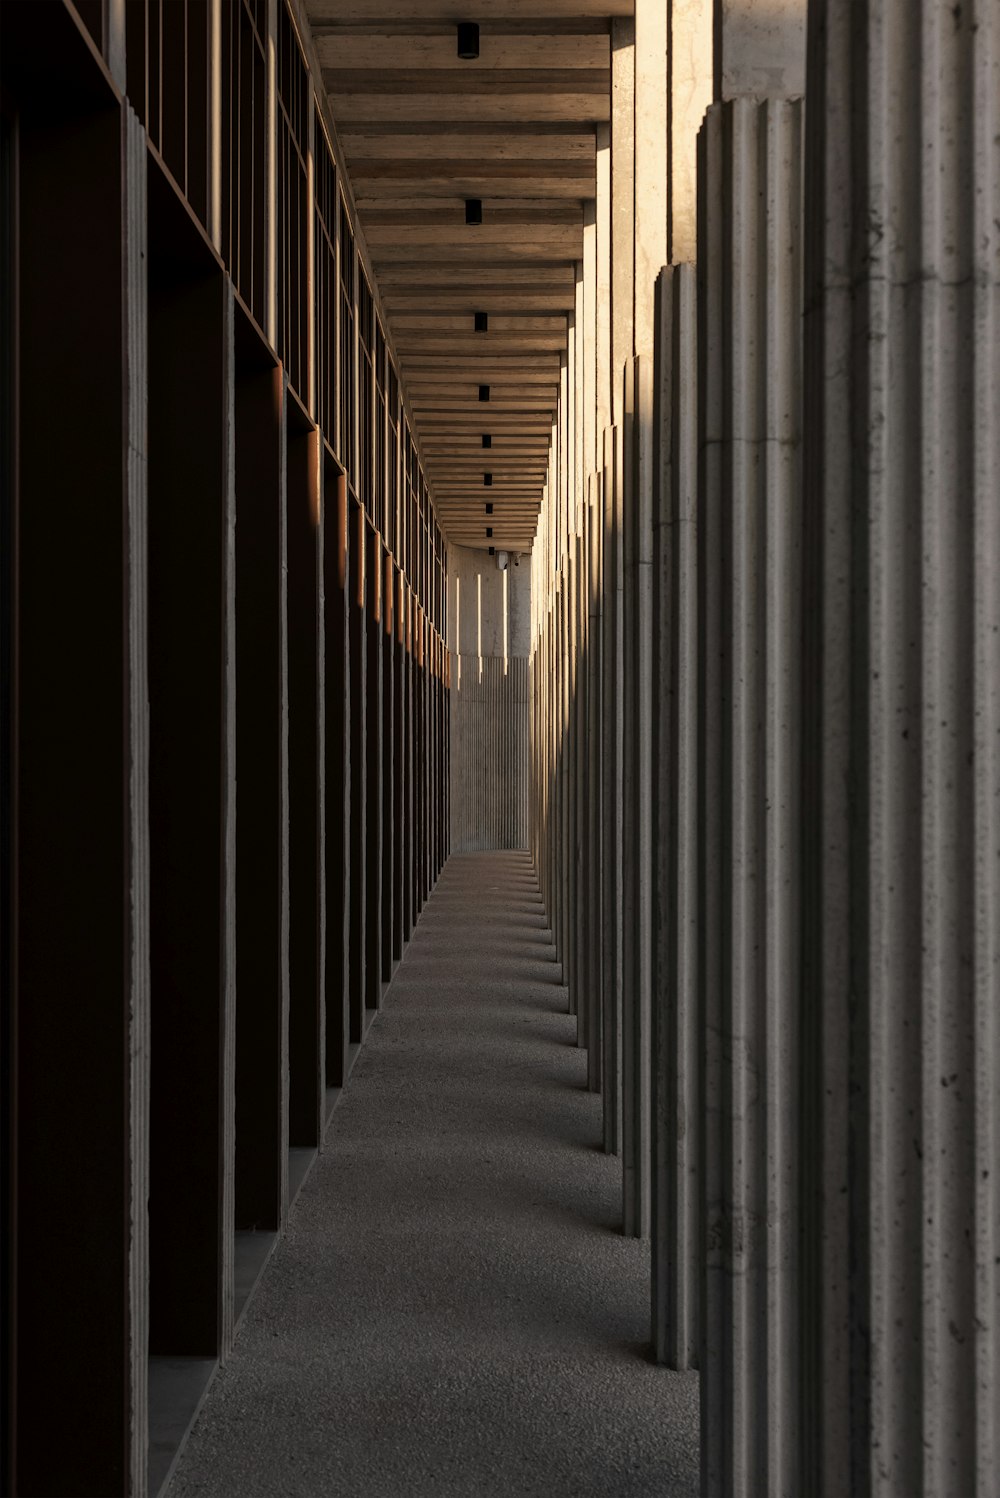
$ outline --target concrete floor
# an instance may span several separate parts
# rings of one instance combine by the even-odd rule
[[[698,1492],[697,1378],[655,1368],[648,1360],[648,1244],[621,1238],[617,1165],[599,1151],[600,1102],[585,1090],[585,1068],[527,854],[505,853],[452,856],[425,911],[333,1119],[325,1150],[309,1176],[244,1321],[233,1356],[217,1377],[169,1489],[169,1498],[348,1495],[352,1498],[472,1498],[515,1494],[695,1498]]]

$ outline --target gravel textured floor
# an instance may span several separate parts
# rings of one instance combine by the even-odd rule
[[[617,1165],[599,1151],[600,1102],[585,1090],[585,1069],[528,857],[521,854],[456,855],[448,862],[357,1063],[321,1157],[306,1183],[225,1369],[218,1376],[169,1490],[169,1498],[350,1495],[360,1498],[611,1495],[697,1498],[697,1379],[656,1368],[648,1360],[648,1246],[621,1238]]]

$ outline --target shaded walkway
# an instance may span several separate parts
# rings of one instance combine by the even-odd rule
[[[247,1313],[233,1356],[219,1374],[169,1490],[169,1498],[348,1495],[358,1498],[404,1498],[408,1495],[590,1494],[692,1498],[698,1493],[696,1379],[655,1368],[648,1361],[648,1245],[620,1238],[617,1166],[599,1152],[600,1103],[585,1090],[585,1069],[527,854],[454,855],[444,869],[337,1110],[327,1146],[298,1198],[287,1232]]]

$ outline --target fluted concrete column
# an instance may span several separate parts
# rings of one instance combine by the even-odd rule
[[[655,775],[651,811],[652,869],[651,898],[652,1082],[652,1336],[655,1359],[680,1370],[697,1365],[700,1257],[698,1113],[698,823],[697,448],[697,374],[696,271],[693,264],[664,269],[657,283],[653,437],[656,484],[653,519],[652,618],[652,760]]]
[[[653,404],[652,353],[633,359],[625,407],[624,626],[623,853],[623,1230],[629,1236],[648,1237],[650,1225],[650,1094],[651,1072],[650,960],[651,864],[651,723]]]
[[[587,740],[589,785],[587,855],[590,874],[588,921],[588,1088],[595,1092],[600,1091],[603,1065],[603,1032],[601,1017],[603,957],[602,894],[602,717],[602,601],[601,578],[603,539],[603,491],[601,474],[596,474],[590,481],[587,606],[588,612],[588,721]]]
[[[826,0],[811,7],[809,77],[806,429],[805,971],[802,997],[806,1203],[804,1241],[804,1490],[821,1498],[917,1498],[994,1495],[1000,1466],[1000,1104],[1000,346],[1000,9],[993,0],[944,5],[910,0]]]
[[[621,537],[622,447],[619,427],[610,427],[604,437],[602,575],[602,927],[602,1090],[605,1149],[616,1154],[620,1151],[621,1129],[622,928],[621,919],[622,817],[622,718],[620,709],[623,660],[622,649],[622,560]]]
[[[800,526],[801,104],[739,99],[712,107],[703,128],[699,166],[699,362],[701,379],[698,565],[701,577],[702,723],[700,812],[703,860],[700,990],[702,1034],[704,1284],[701,1356],[703,1493],[753,1498],[802,1492],[795,1412],[799,1389],[796,1316],[798,1285],[798,1079],[796,1045],[798,990]]]

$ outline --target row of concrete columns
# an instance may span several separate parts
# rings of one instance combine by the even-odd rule
[[[664,269],[653,302],[641,288],[639,238],[617,260],[615,173],[629,174],[640,202],[639,68],[615,54],[615,100],[633,90],[634,134],[617,153],[612,116],[607,234],[612,327],[632,326],[614,345],[613,422],[599,434],[603,466],[568,479],[560,413],[536,563],[533,785],[536,857],[594,1086],[604,1091],[606,1148],[622,1154],[623,1229],[651,1236],[651,1336],[658,1361],[700,1371],[705,1495],[987,1495],[995,1485],[1000,1359],[1000,1129],[995,1090],[1000,1069],[1000,237],[1000,14],[994,5],[816,2],[805,6],[724,5],[713,35],[714,97],[697,139],[697,243]],[[589,324],[586,256],[582,315],[600,367],[601,327]],[[619,271],[635,298],[619,320]]]

